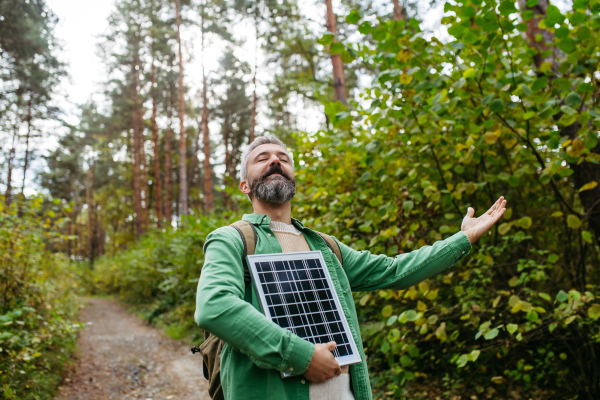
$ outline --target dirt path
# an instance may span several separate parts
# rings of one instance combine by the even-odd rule
[[[111,300],[101,299],[89,299],[88,304],[81,312],[81,321],[92,323],[80,332],[78,355],[59,392],[57,400],[151,399],[156,400],[209,400],[207,389],[207,381],[203,378],[201,355],[191,355],[190,347],[162,336],[159,330],[146,325],[137,317],[126,312],[124,307]]]

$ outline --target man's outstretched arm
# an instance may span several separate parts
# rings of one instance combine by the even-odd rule
[[[447,269],[469,253],[472,244],[480,238],[501,218],[505,211],[506,201],[501,196],[492,207],[484,215],[473,219],[474,209],[469,207],[467,214],[463,220],[460,232],[444,240],[437,241],[432,246],[425,246],[417,250],[392,257],[388,257],[384,255],[374,255],[367,251],[356,251],[340,243],[344,264],[344,269],[353,291],[361,291],[390,288],[397,289],[405,289]]]

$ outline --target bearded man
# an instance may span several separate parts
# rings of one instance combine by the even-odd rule
[[[446,270],[469,253],[472,244],[490,229],[504,214],[506,202],[502,196],[482,217],[474,218],[474,209],[470,207],[462,223],[461,231],[446,239],[410,252],[391,257],[354,250],[335,239],[342,256],[343,268],[320,235],[291,216],[291,200],[296,192],[293,158],[281,141],[272,136],[258,137],[242,155],[240,190],[252,200],[254,213],[244,215],[242,219],[253,225],[257,234],[255,254],[263,254],[319,250],[323,253],[327,268],[335,284],[342,288],[339,299],[361,357],[360,363],[341,368],[332,354],[336,342],[315,345],[270,321],[261,311],[253,285],[244,284],[244,242],[234,227],[222,227],[208,235],[204,248],[205,259],[198,286],[195,319],[200,327],[221,339],[225,343],[220,358],[220,378],[224,398],[236,400],[246,399],[275,400],[293,399],[302,400],[366,400],[372,398],[366,363],[352,291],[366,291],[383,289],[405,289]],[[296,376],[282,379],[280,371],[291,372]]]

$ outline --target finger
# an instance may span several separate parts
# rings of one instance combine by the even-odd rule
[[[505,208],[503,209],[501,209],[494,218],[494,223],[495,223],[502,217],[506,210]]]
[[[338,364],[338,368],[335,371],[335,376],[340,376],[342,372],[341,367],[340,368]]]
[[[486,213],[486,214],[491,215],[497,207],[498,204],[500,200],[499,198],[490,208]]]
[[[333,352],[333,351],[337,345],[335,341],[332,341],[327,343],[328,350],[331,352]]]
[[[496,217],[499,212],[504,209],[505,211],[506,202],[507,204],[506,200],[503,200],[494,211],[492,214],[493,217]]]
[[[475,210],[471,207],[469,207],[466,215],[465,218],[467,217],[472,218],[474,214]]]

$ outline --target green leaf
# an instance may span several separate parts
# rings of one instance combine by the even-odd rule
[[[598,187],[598,182],[596,181],[591,181],[581,187],[578,191],[579,193],[583,191],[594,189],[597,185]]]
[[[557,44],[558,47],[566,53],[569,54],[575,51],[576,49],[576,43],[574,39],[569,38],[565,38]]]
[[[382,315],[387,318],[388,317],[392,314],[393,310],[393,309],[391,305],[386,305],[382,310]]]
[[[532,218],[530,217],[524,217],[519,220],[519,225],[524,229],[528,229],[531,227],[532,223]]]
[[[535,92],[540,90],[546,87],[548,83],[548,80],[546,76],[544,76],[535,80],[533,84],[532,85],[532,90]]]
[[[509,232],[512,226],[508,223],[502,223],[498,228],[498,232],[502,235],[504,235]]]
[[[588,231],[584,231],[586,230],[582,231],[582,239],[586,242],[591,244],[592,242],[592,234]]]
[[[369,21],[365,21],[359,25],[358,30],[361,33],[366,35],[367,34],[369,33],[374,29]]]
[[[592,304],[588,310],[588,316],[593,319],[596,320],[599,318],[600,318],[600,304]]]
[[[341,55],[342,62],[346,64],[348,64],[355,60],[355,57],[348,51],[343,51]]]
[[[491,340],[497,337],[499,333],[499,330],[495,328],[491,330],[484,335],[484,339],[489,340]]]
[[[338,42],[335,42],[331,44],[330,49],[330,53],[333,55],[341,54],[345,49],[344,45],[342,43]]]
[[[491,111],[498,113],[502,112],[504,108],[504,102],[500,99],[495,99],[490,103],[490,107]]]
[[[372,31],[372,35],[373,39],[377,41],[381,41],[385,39],[386,37],[387,31],[386,29],[382,27],[378,27]]]
[[[346,17],[346,22],[350,24],[357,24],[360,19],[360,15],[357,10],[352,10]]]
[[[580,104],[582,100],[580,96],[576,93],[572,92],[567,95],[567,96],[565,100],[565,104],[569,106],[577,108]]]
[[[512,324],[507,324],[507,326],[506,327],[508,332],[512,335],[518,329],[518,325],[516,324],[514,324],[510,323]]]
[[[538,295],[541,298],[547,301],[551,301],[551,298],[549,294],[543,292],[539,292]]]
[[[510,15],[512,13],[518,12],[513,2],[511,1],[502,1],[499,6],[498,9],[501,15],[506,16]]]
[[[553,87],[561,91],[563,91],[570,90],[572,85],[569,79],[565,78],[561,78],[554,80],[552,83]]]
[[[569,295],[565,292],[562,290],[560,290],[556,297],[556,300],[561,303],[565,301],[569,298]]]
[[[323,35],[318,41],[318,43],[325,46],[330,44],[332,43],[334,39],[334,35],[330,32],[327,32],[323,34]]]
[[[458,368],[462,368],[467,364],[468,360],[468,356],[466,354],[462,354],[458,359],[456,363],[457,363]]]
[[[538,321],[539,318],[537,312],[532,310],[527,313],[527,319],[532,322],[534,322]]]
[[[410,201],[404,201],[403,204],[403,208],[408,212],[410,212],[414,207],[414,202],[409,200]]]
[[[572,214],[567,217],[567,224],[570,228],[574,229],[578,229],[582,224],[581,220],[575,215],[572,215]]]
[[[412,359],[407,355],[402,355],[400,359],[400,363],[405,367],[409,366],[412,362]]]
[[[407,321],[415,321],[418,317],[418,313],[413,310],[409,310],[405,313],[405,317]]]
[[[531,94],[531,88],[530,88],[526,85],[525,84],[521,84],[520,86],[522,90],[525,95],[526,96],[532,95]]]

